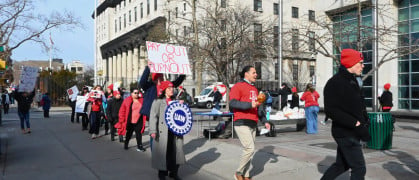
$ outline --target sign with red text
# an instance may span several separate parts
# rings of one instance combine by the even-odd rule
[[[148,61],[149,59],[148,65],[152,73],[156,73],[179,74],[186,74],[190,75],[191,71],[187,52],[187,48],[182,46],[177,46],[169,44],[164,44],[147,41],[146,40],[146,44],[148,56]]]

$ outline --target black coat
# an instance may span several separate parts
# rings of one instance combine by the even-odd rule
[[[299,107],[299,95],[296,93],[292,95],[292,100],[290,102],[290,107],[291,109],[295,107]]]
[[[113,99],[109,101],[106,111],[107,116],[110,117],[110,120],[114,120],[118,121],[118,117],[120,108],[123,102],[122,96],[120,99],[112,98]]]
[[[364,103],[364,99],[362,92],[354,75],[348,72],[347,69],[341,66],[338,73],[328,80],[324,89],[324,103],[326,115],[333,120],[332,123],[332,136],[335,138],[354,137],[366,141],[370,138],[368,130],[369,120],[366,111],[366,107]],[[356,127],[357,120],[362,124]]]
[[[393,104],[392,100],[393,102],[392,93],[389,91],[387,90],[383,92],[379,99],[380,105],[383,107],[393,107]]]
[[[14,97],[18,103],[18,111],[25,113],[29,112],[29,110],[33,101],[33,99],[35,95],[35,91],[34,91],[26,96],[27,97],[24,97],[22,92],[17,92],[17,89],[14,93]]]

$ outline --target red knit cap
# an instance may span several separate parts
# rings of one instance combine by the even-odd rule
[[[384,86],[385,91],[386,90],[389,90],[391,86],[389,83],[386,83]]]
[[[107,88],[111,89],[112,91],[113,89],[113,84],[110,84]]]
[[[295,92],[297,92],[297,88],[295,87],[294,87],[290,90],[294,93]]]
[[[343,49],[341,52],[341,65],[342,65],[347,68],[349,68],[353,66],[357,63],[364,59],[362,53],[359,52],[355,50],[351,49]]]
[[[162,83],[161,81],[160,87],[161,91],[163,91],[167,88],[169,87],[173,87],[173,83],[169,81],[163,81]]]
[[[117,91],[113,91],[113,96],[115,96],[119,94],[120,96],[120,92],[116,90]]]
[[[163,76],[163,74],[159,73],[152,73],[152,79],[153,81],[157,79],[158,79],[158,78]]]

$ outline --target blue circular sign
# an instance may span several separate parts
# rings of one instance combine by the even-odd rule
[[[187,104],[183,103],[182,104],[176,101],[174,101],[169,104],[166,109],[165,114],[165,121],[168,127],[168,129],[177,135],[182,136],[188,133],[189,133],[192,128],[192,123],[193,121],[192,114],[191,110]]]

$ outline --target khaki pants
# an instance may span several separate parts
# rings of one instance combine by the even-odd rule
[[[237,170],[237,174],[241,174],[245,177],[250,177],[250,166],[251,162],[255,149],[255,145],[256,129],[248,126],[243,125],[241,126],[234,126],[234,128],[241,143],[243,147],[243,151],[241,157],[239,167]]]

